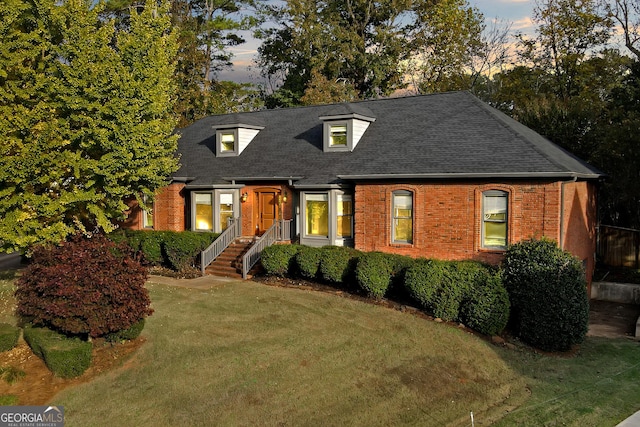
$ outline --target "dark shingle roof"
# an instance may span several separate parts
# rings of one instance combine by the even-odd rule
[[[467,91],[431,95],[373,100],[347,104],[338,104],[263,111],[206,117],[180,130],[179,151],[182,165],[175,177],[190,177],[192,185],[228,184],[231,180],[264,179],[270,177],[295,177],[297,186],[337,184],[345,181],[382,178],[561,178],[595,179],[601,177],[602,173],[511,118],[482,102]],[[323,153],[321,117],[353,112],[375,118],[353,152]],[[232,123],[260,124],[264,127],[239,157],[215,157],[215,126]]]

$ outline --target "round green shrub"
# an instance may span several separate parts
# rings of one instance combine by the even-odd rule
[[[302,246],[295,257],[296,268],[302,277],[309,279],[316,279],[319,275],[319,269],[322,253],[321,248],[305,246]]]
[[[501,274],[486,271],[476,275],[474,283],[469,292],[468,298],[464,300],[461,306],[461,319],[466,325],[475,330],[486,335],[497,335],[502,332],[507,325],[509,318],[510,304],[508,294],[502,282]]]
[[[371,297],[377,299],[383,298],[391,283],[392,274],[394,265],[390,257],[386,254],[378,252],[369,252],[361,255],[358,259],[355,272],[357,285]]]
[[[343,284],[348,282],[354,275],[355,265],[359,252],[351,248],[334,246],[322,247],[319,267],[320,277],[327,282],[338,284]]]
[[[441,261],[424,259],[418,259],[406,270],[405,277],[405,286],[411,297],[424,309],[433,312],[437,302],[437,296],[442,283],[444,279],[446,263]]]
[[[154,266],[159,266],[163,265],[164,261],[162,246],[164,232],[146,230],[141,232],[140,237],[140,249],[144,256],[144,261]]]
[[[130,247],[124,244],[117,245],[102,235],[95,235],[90,238],[78,235],[58,246],[48,247],[36,247],[33,252],[32,261],[17,281],[15,294],[17,302],[16,313],[24,321],[48,327],[64,334],[98,336],[126,329],[152,313],[148,292],[144,286],[147,278],[147,270],[133,255]]]
[[[540,240],[530,239],[508,247],[503,264],[503,281],[511,299],[512,309],[516,314],[511,323],[515,333],[524,341],[543,350],[556,351],[566,351],[576,344],[583,342],[588,329],[589,307],[585,274],[581,262],[569,253],[558,248],[555,242],[544,239]]]
[[[419,260],[407,269],[405,275],[405,286],[412,297],[425,309],[429,311],[436,317],[449,321],[460,319],[460,309],[462,301],[467,298],[476,276],[486,270],[486,266],[477,262],[469,261],[455,261]]]
[[[285,276],[291,272],[294,265],[296,255],[300,249],[300,246],[296,245],[272,245],[264,249],[261,256],[261,263],[267,275]]]

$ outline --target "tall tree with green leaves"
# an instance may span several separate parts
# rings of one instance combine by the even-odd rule
[[[321,2],[306,0],[287,0],[284,4],[268,6],[265,12],[277,24],[256,33],[264,41],[259,49],[258,65],[278,90],[272,98],[297,104],[310,84],[317,86],[318,78],[312,83],[313,72],[320,73],[330,84],[339,83],[351,88],[363,99],[387,95],[405,86],[406,61],[419,54],[434,62],[431,74],[448,73],[450,68],[459,68],[457,55],[470,49],[467,45],[476,42],[479,33],[481,18],[478,11],[468,6],[466,0],[343,0],[332,0]]]
[[[111,231],[128,209],[124,199],[135,197],[144,205],[143,198],[152,198],[156,190],[166,184],[168,176],[177,169],[175,123],[172,115],[174,59],[177,41],[171,31],[167,4],[155,5],[130,14],[130,28],[117,31],[113,20],[104,20],[99,17],[100,6],[88,0],[9,0],[0,4],[0,114],[0,214],[0,240],[4,250],[25,249],[36,243],[59,242],[71,234],[96,228]]]

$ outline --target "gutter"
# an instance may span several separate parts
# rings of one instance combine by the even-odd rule
[[[503,173],[497,173],[426,173],[404,174],[372,174],[350,175],[337,175],[338,178],[348,180],[375,180],[398,179],[486,179],[505,178],[528,179],[553,178],[569,178],[573,180],[582,179],[597,179],[602,177],[598,174],[589,174],[570,172],[547,172],[533,173],[529,172]]]

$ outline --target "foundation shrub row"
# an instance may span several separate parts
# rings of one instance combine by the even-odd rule
[[[485,334],[496,334],[502,331],[508,321],[509,303],[506,291],[501,285],[498,273],[492,268],[480,263],[465,261],[461,262],[420,259],[415,260],[409,257],[378,252],[362,252],[349,248],[328,246],[319,248],[297,245],[274,245],[265,249],[262,255],[262,263],[267,275],[295,277],[318,281],[349,290],[355,290],[374,299],[380,299],[390,295],[410,295],[417,305],[436,316],[448,321],[461,321],[465,319],[466,323]],[[479,302],[474,299],[479,296],[483,296]]]
[[[446,321],[459,321],[484,334],[491,335],[499,334],[509,325],[510,331],[529,344],[546,350],[563,351],[584,340],[588,323],[588,305],[585,276],[581,263],[569,253],[561,250],[553,241],[531,239],[513,245],[506,251],[504,263],[500,269],[473,261],[446,261],[402,256],[377,252],[366,253],[343,247],[328,247],[316,248],[297,245],[274,245],[264,250],[262,262],[267,274],[320,281],[335,286],[357,291],[375,299],[408,295],[415,304],[433,315]]]

